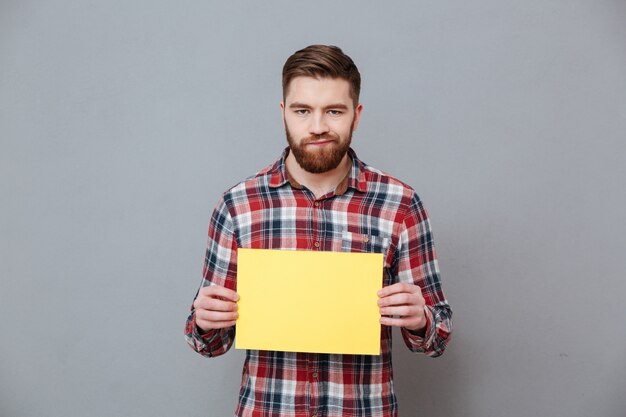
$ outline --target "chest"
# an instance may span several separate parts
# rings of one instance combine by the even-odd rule
[[[399,215],[399,205],[388,199],[378,199],[372,194],[348,192],[344,195],[323,199],[317,199],[310,193],[303,192],[298,194],[287,193],[265,196],[252,196],[239,206],[233,219],[238,246],[246,248],[267,249],[306,250],[384,253],[387,268],[393,261],[390,250],[394,245]]]

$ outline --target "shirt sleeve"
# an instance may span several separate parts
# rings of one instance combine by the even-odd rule
[[[433,357],[439,356],[443,353],[451,335],[452,327],[452,311],[444,295],[441,284],[440,275],[430,224],[427,213],[418,196],[414,192],[411,203],[401,226],[397,247],[398,259],[398,266],[397,273],[398,281],[413,284],[420,287],[426,304],[425,309],[427,324],[423,338],[403,327],[401,331],[405,343],[411,351]]]
[[[237,247],[232,218],[225,202],[222,198],[213,212],[208,231],[208,239],[203,271],[203,278],[200,288],[212,285],[219,285],[236,291],[236,271]],[[201,335],[195,321],[195,312],[192,302],[191,311],[185,324],[185,338],[192,349],[206,357],[214,357],[226,353],[232,345],[235,335],[235,327],[212,330]],[[198,296],[199,289],[194,299]]]

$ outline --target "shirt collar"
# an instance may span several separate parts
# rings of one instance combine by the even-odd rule
[[[350,188],[363,192],[367,189],[366,185],[365,164],[359,160],[354,150],[351,147],[348,152],[352,162],[351,168],[346,177],[340,182],[335,191],[335,195],[342,195]],[[269,186],[273,188],[278,188],[288,183],[294,188],[301,189],[302,185],[297,182],[287,171],[285,161],[289,153],[289,146],[283,152],[279,160],[277,160],[269,170],[268,174],[270,177]]]

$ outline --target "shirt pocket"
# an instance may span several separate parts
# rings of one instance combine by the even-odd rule
[[[388,264],[388,252],[390,240],[388,237],[356,233],[347,231],[342,231],[341,250],[343,252],[381,253],[383,254],[385,265],[387,268]]]

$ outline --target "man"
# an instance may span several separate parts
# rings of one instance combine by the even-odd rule
[[[234,342],[237,313],[236,273],[238,248],[285,249],[324,251],[379,252],[384,254],[384,269],[378,301],[381,317],[381,356],[321,354],[247,350],[236,416],[328,417],[343,416],[398,416],[392,378],[391,349],[391,327],[399,327],[408,349],[434,357],[443,353],[451,333],[451,311],[442,291],[429,220],[420,200],[410,187],[360,161],[350,147],[352,135],[360,120],[362,106],[359,102],[360,75],[353,61],[335,46],[312,45],[288,57],[283,69],[283,100],[280,105],[289,146],[278,161],[224,193],[213,213],[209,228],[203,283],[195,298],[186,326],[186,338],[191,347],[204,356],[213,357],[224,354]]]

